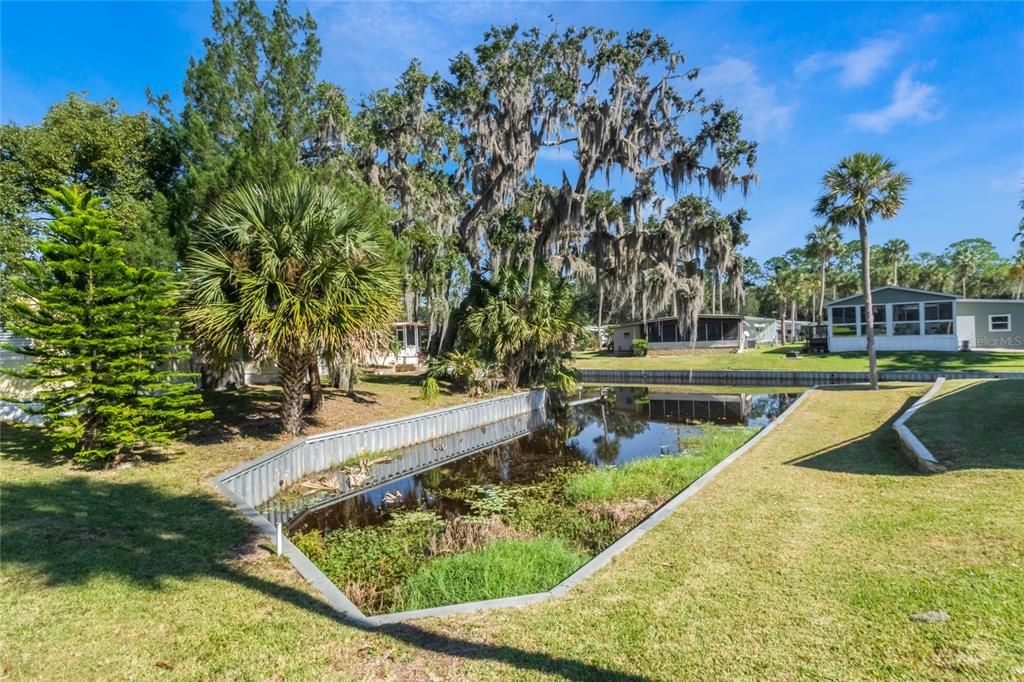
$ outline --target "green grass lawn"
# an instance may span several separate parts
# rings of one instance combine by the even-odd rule
[[[923,386],[888,386],[877,392],[849,389],[816,392],[784,423],[642,540],[564,598],[529,607],[419,622],[370,633],[336,620],[285,561],[277,559],[205,479],[271,447],[272,435],[241,433],[191,446],[168,461],[119,470],[79,471],[52,462],[37,436],[4,430],[2,550],[0,573],[0,668],[13,679],[568,679],[572,680],[787,679],[1020,679],[1024,674],[1024,513],[1024,468],[979,454],[973,462],[940,475],[917,475],[898,454],[890,422],[923,391]],[[417,407],[412,387],[374,398],[364,385],[370,404]],[[950,613],[946,623],[911,622],[909,615],[937,609]],[[337,411],[349,421],[369,416],[358,404]]]
[[[575,354],[574,365],[588,369],[741,370],[842,371],[868,371],[867,354],[858,352],[802,356],[798,358],[786,358],[786,351],[802,349],[802,344],[792,344],[786,346],[764,347],[740,353],[703,351],[674,355],[639,357],[619,356],[591,351]],[[936,371],[1005,371],[1024,372],[1024,353],[1020,352],[883,352],[878,354],[879,370],[884,371],[907,370]]]
[[[952,468],[998,467],[1024,469],[1024,381],[946,381],[939,393],[906,423],[943,465]]]

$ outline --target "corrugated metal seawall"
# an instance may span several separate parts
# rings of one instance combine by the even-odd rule
[[[542,404],[540,408],[505,419],[421,442],[406,447],[392,460],[375,464],[370,467],[368,478],[355,488],[351,488],[345,474],[337,473],[335,477],[339,485],[339,492],[324,497],[311,506],[306,498],[282,501],[273,499],[258,510],[274,524],[280,522],[286,525],[305,512],[335,504],[344,499],[362,494],[384,484],[448,463],[528,434],[546,424],[546,414]]]
[[[542,388],[531,391],[333,432],[306,437],[217,477],[217,482],[255,508],[272,498],[282,487],[311,474],[324,470],[360,454],[388,452],[530,413],[543,408],[546,394]],[[393,470],[408,472],[403,458],[388,464]]]
[[[690,384],[768,386],[807,386],[850,383],[865,383],[869,381],[869,372],[768,371],[764,370],[625,370],[581,369],[581,381],[585,383],[602,384]],[[932,382],[941,377],[948,379],[1024,379],[1024,372],[969,372],[893,371],[879,373],[880,382]]]

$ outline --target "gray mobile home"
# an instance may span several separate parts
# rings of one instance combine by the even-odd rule
[[[977,349],[1024,349],[1024,301],[985,299],[965,299],[955,295],[887,285],[872,291],[876,348],[881,351],[911,350],[932,351],[954,351],[962,348]],[[866,350],[866,318],[863,293],[828,303],[828,332],[829,350],[833,352]]]

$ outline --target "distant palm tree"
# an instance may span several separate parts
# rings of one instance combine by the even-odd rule
[[[1024,241],[1020,245],[1012,263],[1009,268],[1008,274],[1010,279],[1016,286],[1014,298],[1020,300],[1024,294]]]
[[[908,260],[910,253],[910,249],[909,245],[905,240],[896,238],[888,241],[882,247],[882,252],[887,260],[892,264],[892,284],[898,287],[899,283],[898,271],[900,264]]]
[[[842,235],[839,227],[828,224],[815,226],[813,231],[806,235],[808,255],[817,259],[819,264],[820,284],[820,292],[817,315],[817,321],[824,320],[824,303],[826,296],[826,279],[828,267],[831,262],[841,251],[843,247]]]
[[[905,191],[912,181],[905,173],[895,171],[895,163],[879,154],[858,152],[843,159],[825,174],[822,181],[824,190],[814,209],[815,214],[829,220],[833,225],[858,228],[861,245],[861,276],[864,295],[865,323],[871,388],[877,390],[878,378],[875,344],[873,304],[871,292],[870,249],[868,226],[875,218],[890,219],[896,216],[903,205]]]
[[[366,201],[348,201],[333,190],[301,178],[274,187],[254,186],[232,192],[210,215],[194,240],[185,264],[184,320],[201,347],[224,359],[244,352],[254,359],[272,359],[280,370],[283,395],[281,412],[284,431],[293,435],[301,432],[303,396],[308,368],[318,362],[320,353],[338,352],[384,338],[398,312],[399,278],[388,243],[389,230]]]
[[[968,289],[968,281],[974,274],[978,268],[979,262],[979,257],[976,251],[964,247],[953,252],[951,260],[961,284],[962,295],[966,298]]]

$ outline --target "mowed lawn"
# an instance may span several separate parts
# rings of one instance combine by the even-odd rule
[[[578,353],[574,357],[575,366],[582,369],[675,370],[684,369],[707,370],[777,370],[800,371],[847,371],[866,372],[868,368],[867,356],[864,352],[834,353],[819,355],[802,355],[798,358],[786,358],[786,351],[803,349],[802,344],[790,344],[785,346],[763,347],[739,353],[724,351],[696,351],[674,355],[654,355],[646,357],[619,356],[591,351]],[[1024,352],[941,352],[908,351],[904,352],[880,352],[877,357],[880,371],[916,370],[921,371],[963,371],[1024,372]]]
[[[907,424],[943,465],[957,468],[976,467],[981,468],[997,466],[1024,469],[1024,381],[946,381],[937,395],[917,412]]]
[[[367,632],[334,619],[287,563],[274,557],[206,483],[206,477],[260,452],[265,442],[254,436],[234,436],[233,445],[192,446],[171,461],[116,471],[82,472],[50,464],[21,439],[4,446],[0,633],[4,674],[18,679],[524,679],[620,680],[739,679],[1020,679],[1024,674],[1024,469],[1005,458],[983,461],[939,475],[917,475],[900,457],[889,425],[925,387],[889,385],[874,393],[858,389],[814,391],[790,418],[639,543],[563,599],[525,608],[459,616]],[[944,622],[914,622],[910,615],[940,609],[951,616]],[[969,426],[979,432],[1009,425],[981,422]]]

